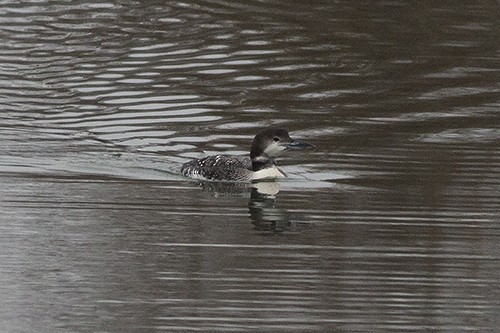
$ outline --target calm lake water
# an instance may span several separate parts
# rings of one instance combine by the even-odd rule
[[[500,73],[498,5],[495,1],[260,1],[256,0],[132,1],[0,1],[0,332],[495,332],[500,326]],[[253,135],[270,124],[285,127],[297,138],[314,144],[317,149],[283,156],[279,162],[290,177],[280,181],[250,185],[197,183],[181,176],[180,165],[190,159],[213,153],[247,154]]]

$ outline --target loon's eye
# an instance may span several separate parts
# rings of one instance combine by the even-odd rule
[[[273,141],[274,140],[276,142],[280,141],[280,138],[278,137],[274,137]]]

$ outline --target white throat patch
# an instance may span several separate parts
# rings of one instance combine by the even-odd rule
[[[263,169],[257,171],[253,173],[252,180],[269,179],[273,179],[277,178],[286,177],[286,175],[280,169],[275,166],[272,167]]]
[[[267,156],[274,157],[281,155],[282,152],[286,150],[286,146],[282,146],[275,142],[273,142],[268,146],[267,146],[263,153],[267,155]]]

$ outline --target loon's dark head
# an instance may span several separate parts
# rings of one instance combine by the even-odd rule
[[[287,130],[280,128],[268,128],[257,134],[253,141],[250,153],[251,161],[264,160],[272,160],[286,150],[300,150],[313,147],[313,145],[292,139]]]

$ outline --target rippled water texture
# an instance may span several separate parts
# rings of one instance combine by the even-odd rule
[[[430,332],[495,332],[500,325],[500,208],[499,51],[498,4],[493,1],[225,1],[0,1],[0,332]],[[245,154],[255,133],[271,124],[287,127],[295,138],[314,144],[317,149],[279,159],[289,178],[264,184],[198,184],[179,175],[182,162],[211,153]]]

